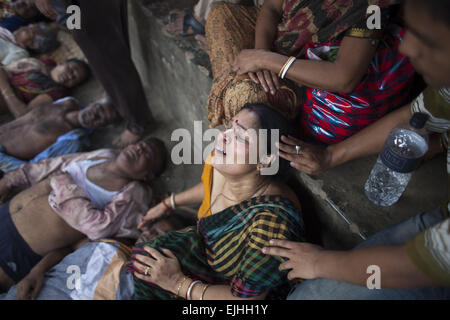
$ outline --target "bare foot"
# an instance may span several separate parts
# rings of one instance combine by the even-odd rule
[[[206,51],[207,44],[206,43],[206,37],[203,35],[196,35],[195,38],[200,49],[203,49],[201,50]]]
[[[131,144],[133,144],[139,141],[142,137],[134,134],[127,130],[125,130],[119,137],[114,140],[113,144],[118,147],[123,148]]]

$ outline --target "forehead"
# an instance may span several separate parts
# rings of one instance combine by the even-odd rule
[[[450,28],[447,27],[446,23],[434,18],[426,4],[423,4],[416,1],[407,1],[405,7],[404,14],[404,18],[408,31],[416,36],[420,40],[426,43],[437,45],[442,42],[444,35],[448,36],[450,33]]]
[[[250,110],[246,109],[242,110],[231,119],[231,121],[243,126],[247,129],[253,128],[254,129],[258,129],[260,126],[258,115],[254,112]]]

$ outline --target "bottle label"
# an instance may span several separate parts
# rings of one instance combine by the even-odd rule
[[[408,173],[412,172],[419,167],[422,157],[414,158],[406,158],[395,153],[389,146],[385,146],[380,156],[381,159],[384,165],[393,170],[400,173]]]

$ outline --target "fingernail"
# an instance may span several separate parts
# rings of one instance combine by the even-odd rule
[[[263,253],[266,253],[267,249],[264,247],[262,250]]]

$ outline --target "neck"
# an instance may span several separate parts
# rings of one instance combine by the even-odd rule
[[[120,181],[121,183],[125,184],[129,183],[132,179],[130,178],[119,169],[116,165],[115,161],[113,159],[112,161],[108,161],[104,163],[99,166],[103,170],[102,175],[107,179],[111,181],[112,180]]]
[[[49,73],[50,78],[56,83],[58,83],[57,81],[58,79],[56,78],[55,71],[56,68],[54,68],[50,70]]]
[[[79,117],[80,111],[70,111],[66,113],[65,118],[66,120],[72,127],[77,128],[83,127],[80,121],[79,122]]]
[[[225,196],[239,202],[260,195],[265,192],[270,185],[270,181],[269,178],[256,174],[253,172],[244,177],[226,177],[226,181],[222,192]]]

